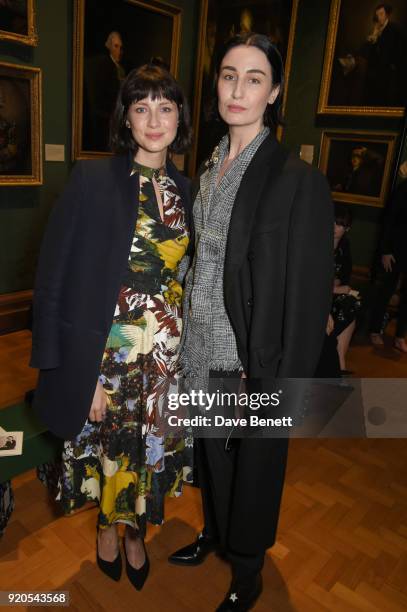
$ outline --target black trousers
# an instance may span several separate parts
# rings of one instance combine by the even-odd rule
[[[384,272],[382,282],[378,290],[372,310],[370,326],[371,333],[380,333],[382,326],[385,313],[388,304],[391,297],[395,292],[402,270],[397,260],[393,263],[391,272]],[[398,315],[396,331],[396,337],[403,337],[407,332],[407,280],[405,277],[402,282],[400,293],[400,302],[398,311]]]
[[[204,532],[218,542],[221,549],[231,563],[234,575],[239,581],[262,570],[266,549],[273,545],[275,541],[287,460],[288,442],[286,438],[275,439],[257,438],[201,438],[196,441],[199,481],[201,489],[205,522]],[[226,378],[221,379],[220,383],[230,380],[231,384],[226,383],[226,390],[230,392],[236,391],[239,374],[223,373]],[[216,372],[213,376],[220,377],[222,373]]]

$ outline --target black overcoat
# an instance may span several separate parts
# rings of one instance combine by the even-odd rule
[[[260,381],[263,391],[275,391],[275,378],[313,378],[320,357],[331,305],[334,268],[333,251],[334,212],[328,182],[319,171],[288,152],[274,137],[270,136],[259,147],[243,177],[234,204],[229,227],[224,270],[224,290],[225,306],[236,337],[239,357],[249,379]],[[273,545],[275,540],[287,458],[288,440],[284,438],[266,439],[246,438],[240,443],[235,475],[228,538],[231,549],[245,553],[255,554]],[[194,191],[199,190],[199,181],[195,181]],[[241,524],[246,524],[248,528],[242,531]]]
[[[80,161],[76,163],[67,186],[52,211],[42,244],[37,271],[34,293],[32,356],[30,366],[41,369],[34,399],[34,408],[41,419],[53,433],[65,439],[71,439],[81,431],[89,412],[97,381],[106,342],[111,326],[122,279],[125,273],[138,213],[139,177],[137,173],[130,177],[131,156],[115,156],[105,159]],[[172,163],[168,162],[168,172],[177,184],[187,215],[187,222],[191,230],[190,192],[189,181],[178,172]]]
[[[239,357],[249,378],[309,378],[313,376],[320,355],[331,305],[334,268],[333,230],[334,226],[333,206],[328,183],[319,170],[295,157],[273,137],[269,135],[259,147],[243,177],[234,203],[229,228],[224,271],[224,295],[226,309],[236,336]],[[194,194],[199,190],[199,180],[194,182]]]

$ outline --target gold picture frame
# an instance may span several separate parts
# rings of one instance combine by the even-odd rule
[[[6,40],[26,45],[35,46],[38,44],[38,37],[36,29],[36,17],[34,0],[26,0],[26,14],[23,18],[24,26],[26,26],[27,33],[26,34],[10,29],[0,29],[0,40]],[[21,14],[16,16],[21,18]],[[2,10],[10,10],[5,8]]]
[[[375,95],[370,84],[376,84],[371,72],[368,80],[367,75],[370,60],[368,54],[368,45],[366,34],[368,26],[372,29],[370,22],[372,4],[365,0],[359,0],[366,3],[366,21],[364,21],[366,31],[362,34],[357,26],[362,23],[359,16],[359,21],[355,20],[353,0],[331,0],[328,28],[320,91],[317,110],[317,114],[332,115],[370,116],[385,117],[402,117],[405,109],[402,103],[392,106],[374,101]],[[346,52],[346,40],[356,41],[356,35],[360,37],[360,47],[353,50],[356,56]],[[405,22],[405,31],[403,35],[407,35],[407,12],[402,14]],[[397,76],[391,77],[391,70],[386,70],[387,77],[397,81]],[[347,21],[345,17],[345,10],[349,10],[349,24],[344,25]],[[382,82],[383,91],[389,91],[389,87]],[[338,36],[340,24],[342,27],[341,36]],[[396,0],[397,3],[405,0]]]
[[[332,196],[335,201],[378,207],[383,207],[388,193],[395,150],[398,134],[393,132],[376,132],[344,130],[331,130],[322,132],[319,162],[319,168],[326,176],[330,185]]]
[[[43,181],[42,158],[42,80],[41,69],[8,63],[0,62],[0,130],[2,134],[2,154],[0,158],[0,186],[18,186],[41,185]]]
[[[84,78],[86,76],[84,51],[87,33],[85,19],[85,14],[88,9],[88,17],[93,6],[99,11],[110,0],[75,0],[74,11],[73,70],[73,110],[72,133],[72,159],[100,158],[111,155],[108,151],[106,146],[100,147],[93,137],[87,134],[88,125],[83,115],[91,116],[95,108],[84,99],[86,88]],[[121,33],[124,48],[126,52],[126,32],[135,32],[134,27],[143,20],[137,19],[143,11],[145,18],[149,18],[153,27],[155,22],[158,39],[156,39],[146,23],[144,29],[155,43],[159,40],[161,45],[166,45],[165,50],[167,54],[163,59],[172,73],[176,78],[178,71],[181,34],[182,9],[161,0],[116,0],[108,6],[111,11],[117,10],[116,20],[112,22],[111,30],[120,31],[116,24],[120,19],[120,14],[134,14],[134,25],[129,18],[123,20]],[[143,57],[142,52],[146,53],[146,49],[140,49],[137,54],[134,48],[138,40],[136,32],[127,38],[127,43],[133,45],[132,69],[144,61],[149,61],[150,57],[140,61],[138,57]],[[107,57],[104,41],[109,30],[109,24],[105,23],[100,36],[98,49]],[[94,37],[98,33],[93,22],[89,32]],[[166,26],[165,31],[159,31],[162,25]],[[159,50],[152,55],[160,55]]]
[[[202,0],[201,5],[199,31],[198,36],[199,43],[197,57],[197,65],[194,90],[193,119],[193,132],[195,136],[188,166],[189,176],[194,176],[196,171],[199,142],[198,144],[202,103],[203,81],[203,71],[205,59],[205,53],[208,19],[208,13],[209,3],[216,0]],[[292,55],[297,21],[299,0],[292,0],[292,4],[287,44],[287,48],[285,64],[285,89],[283,101],[283,112],[285,108],[288,91],[288,85],[292,62]],[[283,130],[280,126],[277,131],[277,137],[281,141]],[[250,1],[246,4],[250,5]]]

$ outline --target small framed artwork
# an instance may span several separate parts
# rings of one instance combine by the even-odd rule
[[[42,184],[42,115],[41,92],[41,69],[1,62],[0,67],[0,185],[10,185],[18,186]]]
[[[35,11],[34,0],[0,0],[0,39],[3,39],[27,45],[36,46],[38,41],[35,22]]]
[[[407,2],[403,0],[393,0],[389,3],[379,3],[375,0],[331,0],[331,7],[318,109],[319,114],[390,116],[398,117],[404,114],[407,90]]]
[[[383,132],[373,133],[369,132],[333,131],[325,131],[322,135],[319,164],[319,168],[326,175],[331,188],[333,200],[378,207],[383,207],[388,190],[394,156],[397,133]]]
[[[121,83],[132,69],[154,59],[168,68],[177,77],[180,40],[181,18],[181,9],[160,0],[90,0],[75,0],[73,108],[73,159],[99,157],[109,155],[109,130],[110,120]]]
[[[5,432],[3,429],[0,433],[0,458],[6,456],[14,456],[22,454],[23,440],[23,432]]]
[[[198,53],[193,115],[194,147],[190,158],[189,173],[192,177],[200,163],[209,157],[217,143],[226,131],[224,124],[208,119],[208,110],[213,94],[215,83],[216,58],[224,42],[233,35],[252,31],[267,35],[278,48],[283,58],[285,66],[285,92],[283,107],[286,101],[299,0],[260,0],[254,1],[230,0],[202,0],[199,36],[200,44]],[[279,129],[278,138],[282,135]]]

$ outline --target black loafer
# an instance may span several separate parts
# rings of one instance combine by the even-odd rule
[[[241,582],[234,580],[224,600],[216,610],[216,612],[247,612],[253,608],[263,589],[261,573],[255,575],[252,579],[243,581]]]
[[[188,545],[178,550],[169,556],[168,560],[171,564],[190,566],[195,566],[201,564],[209,553],[216,550],[216,544],[214,540],[206,536],[201,533],[194,543]]]

